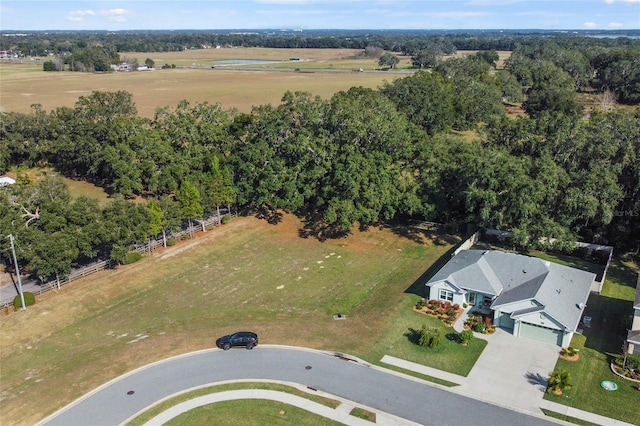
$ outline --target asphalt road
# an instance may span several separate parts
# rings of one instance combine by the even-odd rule
[[[198,352],[167,360],[138,369],[101,387],[47,419],[41,424],[70,426],[75,425],[118,425],[159,400],[191,388],[223,381],[246,379],[274,380],[297,383],[341,397],[348,400],[422,424],[440,426],[470,424],[475,426],[490,425],[551,425],[556,424],[545,420],[462,396],[364,364],[323,353],[275,346],[260,346],[251,351],[244,349],[233,349],[228,351],[212,350]]]

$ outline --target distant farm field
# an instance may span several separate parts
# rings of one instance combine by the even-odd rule
[[[41,104],[45,112],[63,106],[72,107],[80,96],[90,95],[92,91],[113,91],[124,90],[131,93],[141,116],[152,118],[157,107],[167,106],[175,107],[180,101],[218,103],[225,108],[234,108],[242,112],[249,112],[253,106],[268,104],[278,105],[285,91],[304,91],[328,99],[335,93],[356,86],[376,89],[386,80],[390,81],[405,75],[381,71],[371,72],[314,72],[321,68],[331,70],[348,70],[361,68],[372,71],[377,66],[374,59],[357,57],[359,50],[339,49],[285,49],[240,48],[236,49],[208,49],[161,53],[121,53],[121,57],[136,58],[141,64],[148,58],[154,60],[157,70],[142,72],[95,73],[43,72],[41,62],[29,61],[10,63],[0,63],[0,111],[29,113],[33,104]],[[238,59],[277,61],[272,64],[251,67],[285,68],[285,71],[236,70],[225,70],[223,61]],[[165,64],[183,68],[160,69]],[[406,68],[408,59],[404,57],[400,65]],[[299,61],[289,61],[297,57]]]

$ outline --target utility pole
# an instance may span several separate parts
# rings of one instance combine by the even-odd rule
[[[14,238],[12,234],[11,233],[8,237],[10,240],[13,257],[14,262],[14,266],[15,268],[18,281],[18,290],[20,295],[22,307],[22,310],[26,310],[26,306],[23,293],[19,267],[17,260],[14,244]]]

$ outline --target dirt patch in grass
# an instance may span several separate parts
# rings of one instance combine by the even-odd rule
[[[515,117],[520,116],[525,116],[526,112],[522,106],[523,105],[505,104],[504,106],[506,114],[509,116]]]
[[[580,359],[580,355],[578,354],[576,354],[571,356],[567,355],[560,355],[559,358],[566,361],[573,362],[577,361]]]

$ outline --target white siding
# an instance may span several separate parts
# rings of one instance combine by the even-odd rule
[[[528,315],[522,316],[517,319],[523,323],[527,323],[542,327],[560,330],[564,330],[564,327],[548,316],[543,312],[537,312]]]
[[[465,300],[465,296],[463,291],[452,285],[446,281],[440,281],[430,285],[430,294],[429,299],[444,300],[440,298],[440,290],[445,290],[449,291],[453,293],[453,300],[449,302],[453,304],[459,304],[461,307]]]
[[[636,309],[634,314],[632,326],[631,330],[640,330],[640,309]]]

